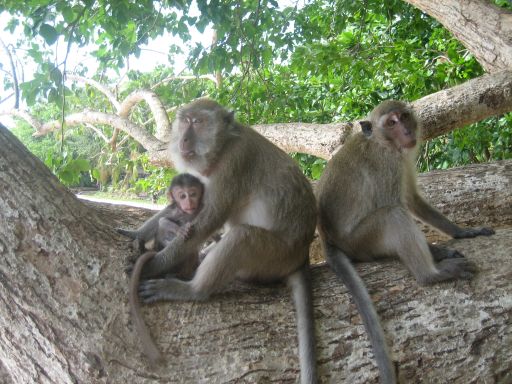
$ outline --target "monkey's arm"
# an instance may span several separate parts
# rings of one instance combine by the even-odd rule
[[[495,233],[493,229],[487,227],[463,228],[452,222],[438,210],[432,206],[421,197],[416,190],[411,196],[408,202],[409,208],[413,214],[423,221],[431,225],[454,238],[472,238],[480,235],[484,236],[488,236]]]
[[[159,220],[160,218],[172,215],[173,211],[172,206],[168,206],[163,209],[154,215],[146,221],[136,230],[132,231],[120,228],[116,229],[118,233],[133,239],[139,239],[145,242],[155,237],[157,232]]]

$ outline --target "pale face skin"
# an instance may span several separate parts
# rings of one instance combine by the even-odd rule
[[[172,189],[172,195],[173,199],[183,212],[190,215],[194,214],[198,209],[200,204],[201,198],[201,190],[197,187],[194,186],[190,187],[182,187],[178,186]]]

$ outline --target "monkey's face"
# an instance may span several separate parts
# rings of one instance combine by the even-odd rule
[[[171,192],[173,199],[183,212],[189,215],[195,214],[197,211],[200,205],[202,194],[202,192],[200,188],[194,186],[184,187],[178,186],[173,188]]]
[[[214,132],[215,128],[213,124],[215,115],[211,111],[193,109],[180,112],[178,116],[177,123],[174,127],[177,135],[178,150],[184,160],[191,160],[197,156],[201,156],[205,155],[212,144],[215,137]]]
[[[417,143],[416,135],[417,131],[417,125],[415,119],[409,111],[405,110],[394,110],[383,115],[379,121],[379,125],[385,138],[394,144],[397,149],[410,149],[415,147]]]

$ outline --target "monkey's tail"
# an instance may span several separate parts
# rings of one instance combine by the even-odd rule
[[[128,230],[120,228],[116,228],[116,230],[118,233],[123,235],[132,239],[136,239],[137,237],[137,232],[135,231]]]
[[[300,373],[302,384],[313,384],[317,383],[317,373],[315,343],[315,335],[312,291],[312,287],[309,268],[309,264],[307,262],[304,266],[289,276],[287,282],[292,291],[293,300],[295,305],[298,334]]]
[[[336,274],[344,283],[352,295],[369,336],[380,373],[382,384],[393,384],[397,383],[395,368],[391,358],[380,321],[368,292],[362,280],[357,273],[347,255],[338,248],[330,244],[323,244],[326,251],[326,257],[329,264]]]
[[[129,298],[132,317],[135,327],[141,339],[143,350],[152,364],[156,364],[162,360],[162,356],[150,335],[149,330],[142,316],[140,309],[140,303],[138,293],[139,282],[142,268],[146,262],[152,258],[157,252],[146,252],[138,258],[133,269],[130,281],[130,287]]]

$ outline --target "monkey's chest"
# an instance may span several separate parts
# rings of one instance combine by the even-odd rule
[[[270,230],[273,229],[274,220],[268,203],[263,199],[259,197],[250,197],[243,202],[234,212],[227,222],[228,226],[233,226],[245,224]]]

